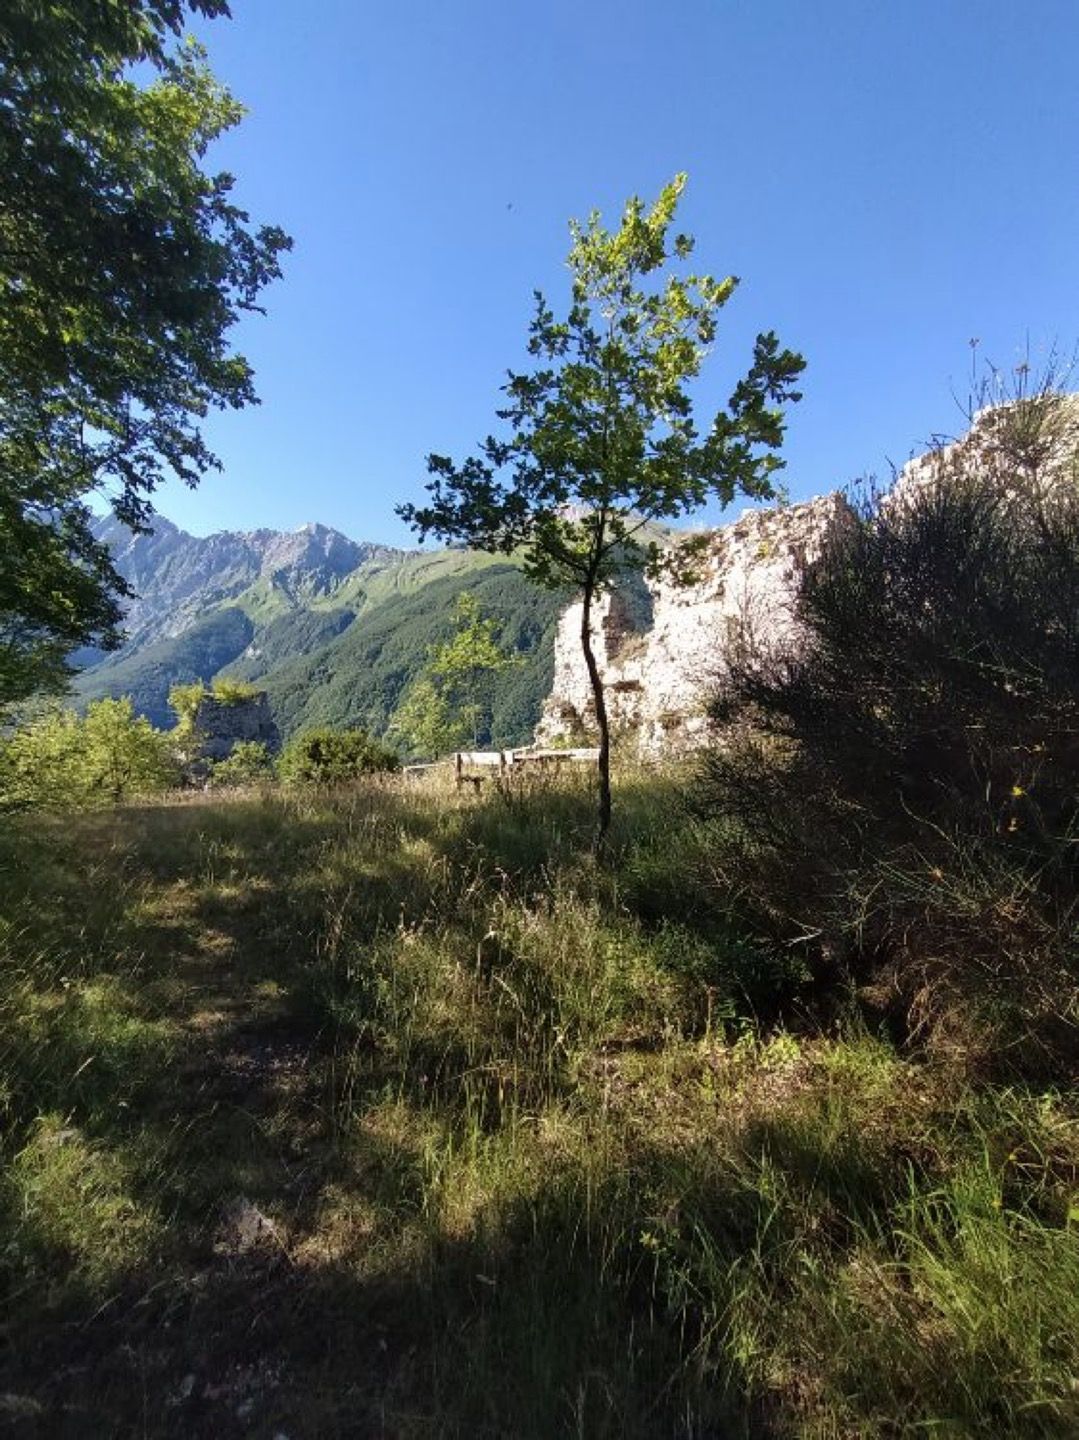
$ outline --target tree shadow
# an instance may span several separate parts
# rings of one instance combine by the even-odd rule
[[[564,1055],[546,975],[509,950],[487,971],[469,931],[515,858],[535,878],[576,812],[514,839],[511,814],[464,806],[452,821],[388,791],[369,800],[139,809],[74,830],[48,874],[19,876],[66,964],[81,943],[86,955],[70,986],[52,960],[36,972],[41,984],[13,1018],[1,1069],[12,1096],[0,1204],[0,1269],[12,1292],[0,1355],[0,1416],[18,1435],[119,1437],[348,1436],[664,1437],[707,1440],[778,1433],[739,1356],[715,1327],[728,1298],[678,1289],[685,1238],[705,1229],[726,1261],[749,1251],[767,1223],[768,1196],[716,1164],[715,1146],[677,1148],[654,1135],[621,1135],[609,1154],[587,1134],[568,1152],[541,1139],[545,1107],[579,1115],[589,1103]],[[874,1187],[874,1158],[842,1138],[823,1152],[815,1132],[782,1115],[744,1127],[737,1159],[746,1171],[766,1160],[791,1191],[825,1201],[836,1219],[832,1244],[882,1212],[889,1197]],[[384,986],[395,977],[378,948],[387,934],[412,936],[452,905],[470,946],[452,965],[461,1012],[387,1037]],[[81,924],[82,856],[101,855],[102,912]],[[491,1143],[493,1157],[477,1199],[450,1160]],[[50,1212],[19,1167],[33,1148],[59,1197]],[[511,1165],[495,1151],[504,1136],[521,1137]],[[405,991],[422,980],[423,954],[414,973],[396,977]],[[471,910],[463,875],[485,888]]]

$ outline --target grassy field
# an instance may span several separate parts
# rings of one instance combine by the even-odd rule
[[[1079,1115],[1075,1095],[989,1081],[957,1052],[898,1048],[849,995],[820,1003],[795,951],[779,951],[734,925],[708,827],[681,812],[679,776],[622,778],[612,859],[600,867],[589,858],[589,796],[569,790],[476,800],[389,780],[329,795],[233,795],[71,817],[9,820],[0,841],[0,1278],[0,1426],[17,1436],[500,1437],[1073,1437],[1079,1433]]]

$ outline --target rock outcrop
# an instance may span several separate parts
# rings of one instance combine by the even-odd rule
[[[280,736],[272,716],[266,692],[259,692],[249,698],[227,701],[208,694],[200,700],[194,721],[194,727],[199,739],[198,760],[205,762],[217,762],[228,759],[237,743],[246,741],[262,743],[273,753],[280,747]]]
[[[925,485],[950,484],[966,475],[990,481],[1002,492],[1040,504],[1063,486],[1074,485],[1079,469],[1079,394],[1038,392],[1017,401],[988,406],[973,415],[969,431],[948,444],[937,444],[905,466],[883,504],[900,503]]]
[[[701,553],[692,560],[693,582],[683,585],[672,572],[648,583],[651,607],[632,603],[618,590],[603,596],[593,610],[593,645],[605,686],[612,733],[630,736],[646,757],[695,747],[707,737],[706,701],[732,646],[749,640],[767,650],[796,639],[798,623],[794,603],[805,567],[815,558],[827,533],[851,513],[844,498],[837,493],[801,504],[743,513],[736,522],[716,530],[703,541]],[[575,602],[563,615],[556,638],[554,680],[536,732],[537,744],[550,745],[580,739],[594,732],[595,714],[580,642],[582,606]]]

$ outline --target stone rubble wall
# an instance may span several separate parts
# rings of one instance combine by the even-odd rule
[[[280,736],[271,712],[266,691],[249,698],[231,703],[222,702],[210,694],[200,700],[193,724],[200,742],[198,759],[217,762],[228,758],[236,744],[242,741],[252,741],[265,744],[272,753],[280,748]]]
[[[1079,452],[1079,394],[1053,394],[1033,397],[1024,401],[987,406],[972,416],[969,431],[949,444],[936,444],[924,454],[911,460],[902,470],[884,504],[902,504],[904,499],[926,485],[946,484],[967,473],[997,481],[1004,491],[1044,501],[1063,485],[1075,482]]]
[[[805,569],[820,552],[825,536],[853,512],[839,492],[800,504],[766,510],[746,510],[737,521],[710,533],[693,583],[683,588],[672,577],[651,581],[652,625],[642,628],[617,592],[602,597],[594,607],[593,644],[604,681],[613,735],[633,736],[642,755],[652,757],[700,745],[709,735],[704,708],[732,648],[746,636],[765,652],[797,642],[796,600]],[[906,465],[881,503],[898,506],[925,485],[952,483],[966,472],[990,477],[1016,496],[1043,506],[1079,481],[1079,395],[1065,394],[991,405],[974,415],[968,432],[950,444],[938,444]],[[580,642],[582,606],[576,602],[563,615],[556,637],[554,680],[536,731],[536,743],[547,746],[590,740],[596,730],[594,709]]]
[[[709,733],[704,706],[723,669],[725,653],[745,637],[765,648],[784,646],[797,637],[795,602],[804,569],[817,556],[826,535],[851,512],[842,496],[837,493],[796,505],[744,512],[738,520],[713,532],[692,564],[694,582],[683,586],[669,573],[648,581],[652,599],[652,624],[644,630],[634,628],[618,591],[603,595],[593,607],[592,643],[603,680],[613,735],[632,734],[641,754],[648,757],[695,748]],[[580,639],[582,605],[577,601],[563,614],[556,637],[554,679],[536,731],[536,744],[546,746],[582,741],[594,734],[595,714]]]

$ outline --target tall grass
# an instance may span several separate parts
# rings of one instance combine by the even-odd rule
[[[684,776],[624,775],[610,864],[591,858],[592,799],[572,783],[509,797],[458,795],[397,778],[333,792],[237,795],[58,820],[23,819],[0,840],[0,1225],[0,1267],[8,1298],[0,1366],[0,1414],[29,1435],[600,1436],[1072,1436],[1079,1426],[1079,1129],[1071,1094],[1002,1087],[867,1030],[851,1002],[813,1010],[813,978],[798,955],[746,927],[735,889],[718,883],[718,837],[684,810]]]

